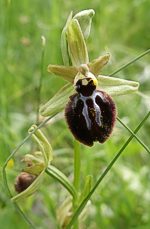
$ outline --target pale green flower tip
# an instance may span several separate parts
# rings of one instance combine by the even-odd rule
[[[79,23],[83,34],[85,39],[87,39],[89,37],[91,28],[92,18],[93,17],[95,13],[93,9],[88,9],[90,10],[84,10],[76,14],[73,19],[77,19]]]
[[[111,54],[110,53],[106,53],[105,55],[100,57],[101,61],[103,64],[104,65],[106,65],[109,61],[111,57]]]
[[[95,11],[92,9],[89,9],[81,11],[74,16],[74,18],[77,18],[78,19],[82,17],[91,17],[91,18],[95,15]]]
[[[55,74],[55,70],[57,66],[57,65],[48,64],[50,65],[47,66],[47,70],[50,74],[51,73]],[[58,66],[58,67],[59,67],[60,66]]]
[[[68,28],[68,24],[69,25],[71,21],[73,16],[73,13],[72,10],[68,17],[67,21],[62,31],[61,38],[61,46],[62,58],[65,65],[69,66],[70,64],[70,60],[68,50],[68,44],[66,38],[66,32]]]
[[[89,15],[91,18],[95,15],[95,11],[92,9],[87,10],[89,11]]]

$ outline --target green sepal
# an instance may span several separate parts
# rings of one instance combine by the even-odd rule
[[[64,65],[69,66],[70,64],[70,60],[68,50],[68,45],[66,37],[66,32],[68,28],[68,26],[70,22],[72,19],[73,12],[71,12],[67,20],[66,24],[63,29],[62,31],[61,38],[61,47],[62,57],[64,64]]]
[[[73,83],[74,79],[74,78],[76,75],[78,71],[78,68],[74,66],[70,66],[56,65],[50,65],[52,64],[48,65],[48,69],[47,69],[49,73],[52,73],[62,77],[63,79],[68,81],[72,83]]]
[[[68,83],[59,90],[45,105],[41,106],[40,110],[40,114],[43,116],[51,116],[55,115],[63,110],[65,106],[69,99],[69,96],[74,93],[74,89],[72,85],[69,83]]]
[[[84,10],[76,14],[73,18],[78,20],[79,23],[83,34],[85,39],[87,39],[89,37],[91,28],[92,19],[95,14],[94,10],[92,9],[87,9],[89,10]]]
[[[66,34],[67,32],[67,37],[68,47],[69,55],[73,66],[80,66],[82,64],[87,64],[89,62],[88,53],[86,45],[82,31],[80,26],[78,20],[74,19],[72,19],[69,25]]]
[[[101,89],[105,91],[112,96],[115,96],[129,94],[137,92],[139,87],[139,83],[134,81],[127,80],[114,77],[99,75],[97,79],[98,79],[99,85],[99,89]]]

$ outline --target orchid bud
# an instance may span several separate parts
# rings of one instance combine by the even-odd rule
[[[15,190],[19,193],[20,193],[28,188],[33,182],[36,178],[36,176],[26,172],[22,172],[17,176],[15,184]]]
[[[91,28],[92,19],[95,13],[93,9],[87,9],[89,10],[84,10],[78,13],[74,16],[74,19],[77,19],[79,23],[83,34],[85,39],[87,39],[89,37]]]

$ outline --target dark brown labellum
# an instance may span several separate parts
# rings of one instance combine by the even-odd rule
[[[88,96],[82,93],[83,89],[80,93],[76,93],[70,97],[70,100],[66,106],[65,110],[65,114],[68,125],[71,131],[75,138],[85,145],[92,146],[95,141],[97,141],[101,143],[103,143],[107,140],[111,133],[113,129],[116,118],[116,109],[115,104],[112,99],[107,93],[103,91],[97,90],[96,89],[91,87],[91,93],[88,94]]]

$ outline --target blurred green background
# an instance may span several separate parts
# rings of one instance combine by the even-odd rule
[[[108,75],[118,68],[150,47],[150,0],[116,0],[112,1],[108,0],[78,0],[74,1],[60,0],[20,0],[1,0],[0,5],[0,169],[10,153],[27,134],[27,130],[36,119],[37,101],[37,86],[39,82],[41,63],[41,36],[44,35],[46,39],[44,66],[44,75],[41,96],[42,103],[44,103],[56,93],[66,82],[58,77],[47,73],[47,67],[48,63],[57,64],[62,64],[60,45],[60,38],[62,29],[71,10],[75,13],[85,9],[91,8],[95,10],[91,32],[87,44],[91,60],[108,51],[111,53],[111,61],[104,69],[102,73]],[[85,223],[85,228],[96,229],[128,229],[132,228],[141,229],[150,229],[150,156],[134,138],[91,199],[88,216]],[[117,74],[116,77],[140,81],[140,92],[147,96],[132,95],[122,96],[114,98],[117,104],[119,117],[133,130],[150,109],[150,91],[150,59],[147,55]],[[52,179],[46,176],[38,193],[22,203],[24,209],[37,228],[57,228],[56,215],[56,210],[66,195],[66,191]],[[103,146],[97,143],[91,148],[81,146],[81,186],[86,175],[93,174],[93,183],[102,171],[130,135],[118,122],[112,136]],[[72,179],[73,174],[73,138],[66,125],[63,115],[59,115],[48,125],[43,129],[51,143],[54,150],[54,164]],[[21,217],[15,210],[8,199],[0,174],[0,223],[3,229],[24,229],[29,228]],[[14,159],[14,167],[7,169],[10,187],[14,193],[13,183],[20,170],[20,160],[23,154],[28,152],[31,148],[31,141],[28,141],[19,151]],[[150,118],[137,135],[149,146],[150,136]]]

